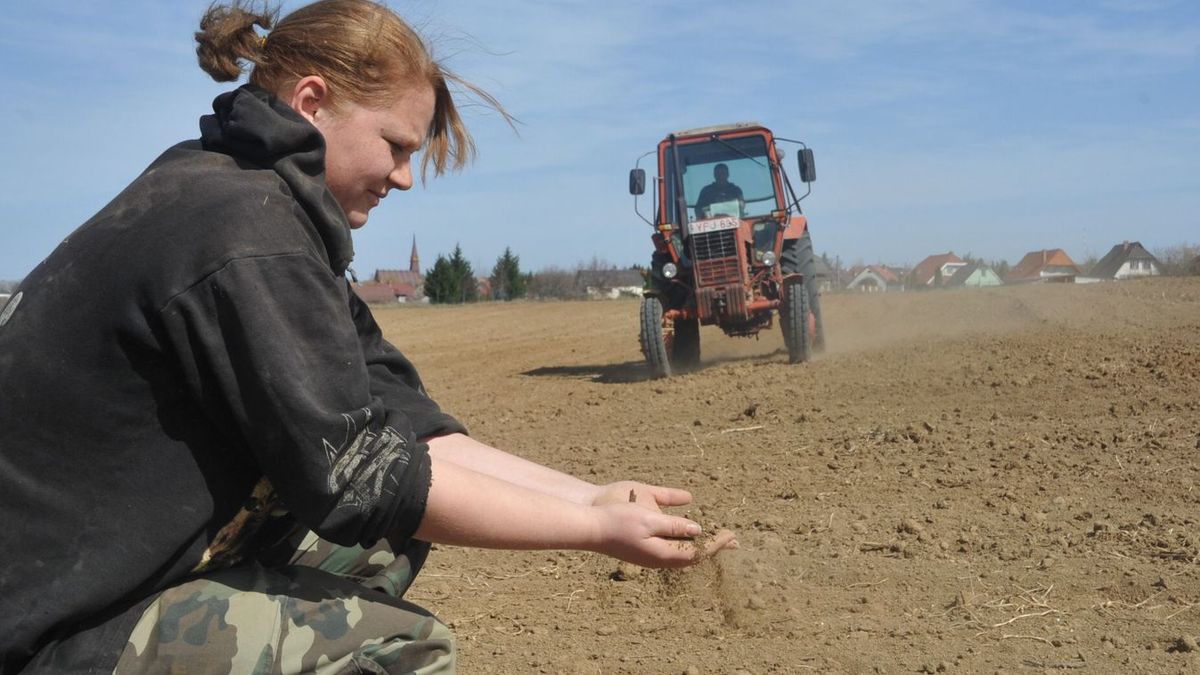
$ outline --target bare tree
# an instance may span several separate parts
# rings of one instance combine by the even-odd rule
[[[569,299],[578,297],[575,288],[576,272],[553,266],[550,266],[532,274],[527,287],[527,297],[538,299]]]
[[[594,255],[590,261],[579,265],[576,271],[587,273],[582,275],[576,274],[577,281],[581,276],[588,280],[584,287],[576,290],[581,294],[586,294],[586,288],[587,284],[600,288],[608,288],[613,286],[617,278],[617,268],[606,260]]]
[[[1163,273],[1167,275],[1179,276],[1190,275],[1200,275],[1200,244],[1183,243],[1157,249],[1152,252],[1163,267]]]

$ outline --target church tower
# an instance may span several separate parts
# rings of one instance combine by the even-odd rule
[[[410,272],[419,275],[420,273],[420,265],[416,242],[414,233],[410,261]]]

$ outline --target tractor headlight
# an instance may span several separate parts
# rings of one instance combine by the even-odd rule
[[[662,271],[663,275],[666,279],[671,279],[675,278],[678,272],[678,269],[675,263],[671,262],[668,262],[663,265]]]
[[[776,261],[776,254],[772,251],[767,251],[762,254],[762,263],[766,266],[773,266]]]

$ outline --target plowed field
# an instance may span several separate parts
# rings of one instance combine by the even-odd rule
[[[598,482],[634,478],[691,489],[696,502],[684,511],[708,527],[735,529],[742,546],[688,571],[666,573],[629,567],[595,555],[572,552],[517,553],[438,547],[409,596],[455,628],[464,673],[547,673],[1200,672],[1200,279],[1138,282],[824,297],[829,350],[807,365],[788,365],[777,328],[755,339],[729,338],[712,328],[702,328],[703,368],[665,380],[650,380],[638,350],[636,301],[490,303],[464,307],[410,307],[377,311],[385,332],[418,366],[432,395],[482,440]]]

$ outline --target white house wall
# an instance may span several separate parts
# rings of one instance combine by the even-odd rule
[[[943,281],[948,280],[960,269],[966,266],[969,263],[961,263],[947,262],[940,269],[940,274]],[[935,283],[936,275],[928,282],[931,284]]]
[[[1118,270],[1114,276],[1117,279],[1125,279],[1133,277],[1139,277],[1154,276],[1159,274],[1157,267],[1153,261],[1149,260],[1133,260],[1131,261],[1126,261]],[[1134,270],[1131,264],[1136,262],[1144,262],[1146,266],[1145,268]]]

